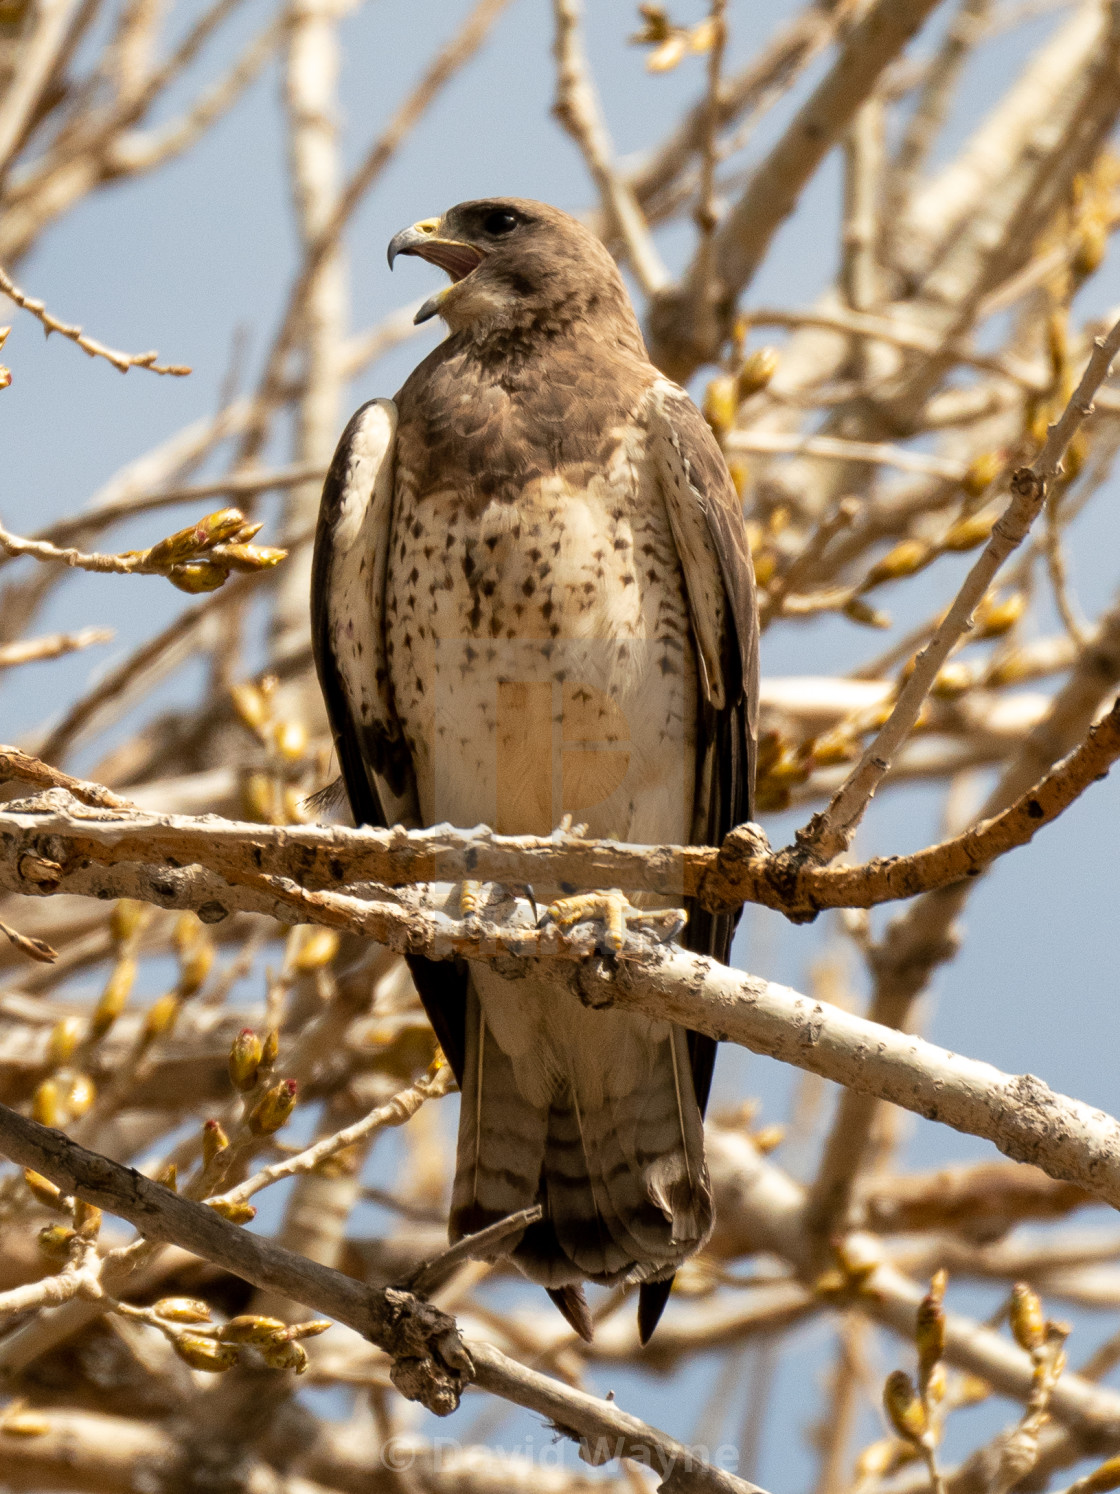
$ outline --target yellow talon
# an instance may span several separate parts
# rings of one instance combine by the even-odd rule
[[[658,926],[663,929],[663,938],[673,938],[688,919],[684,909],[641,909],[634,907],[619,889],[572,895],[559,899],[549,906],[544,921],[550,921],[565,932],[581,922],[599,920],[605,924],[605,944],[616,956],[622,952],[628,926],[640,924]]]
[[[466,880],[461,884],[460,897],[460,904],[461,916],[465,918],[473,916],[478,913],[482,895],[483,882],[472,880]]]

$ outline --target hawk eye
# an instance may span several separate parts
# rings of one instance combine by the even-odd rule
[[[489,213],[483,221],[483,228],[486,233],[493,236],[501,236],[511,232],[518,226],[518,220],[514,214],[508,211],[498,210]]]

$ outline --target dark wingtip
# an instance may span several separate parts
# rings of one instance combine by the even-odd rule
[[[638,1325],[638,1332],[640,1343],[643,1347],[648,1344],[660,1320],[672,1289],[674,1276],[664,1280],[642,1283],[639,1288]]]
[[[593,1322],[582,1285],[566,1285],[557,1289],[546,1289],[548,1295],[572,1328],[586,1343],[593,1342]]]

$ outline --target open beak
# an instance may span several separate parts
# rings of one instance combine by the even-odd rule
[[[484,256],[482,250],[464,242],[441,237],[438,232],[441,219],[427,219],[417,223],[395,235],[388,246],[388,262],[391,269],[398,255],[411,255],[422,258],[444,270],[455,284],[463,279],[480,264]],[[451,288],[446,287],[424,303],[414,319],[417,325],[428,320],[438,312],[441,302]]]

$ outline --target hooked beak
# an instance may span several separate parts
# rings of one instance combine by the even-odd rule
[[[465,242],[440,237],[438,231],[441,220],[432,218],[418,222],[395,235],[388,246],[388,262],[391,270],[398,255],[411,255],[422,258],[444,270],[451,278],[453,285],[461,281],[480,264],[484,256],[483,251]],[[452,287],[446,287],[425,301],[414,319],[416,325],[426,321],[439,311],[441,303]]]

